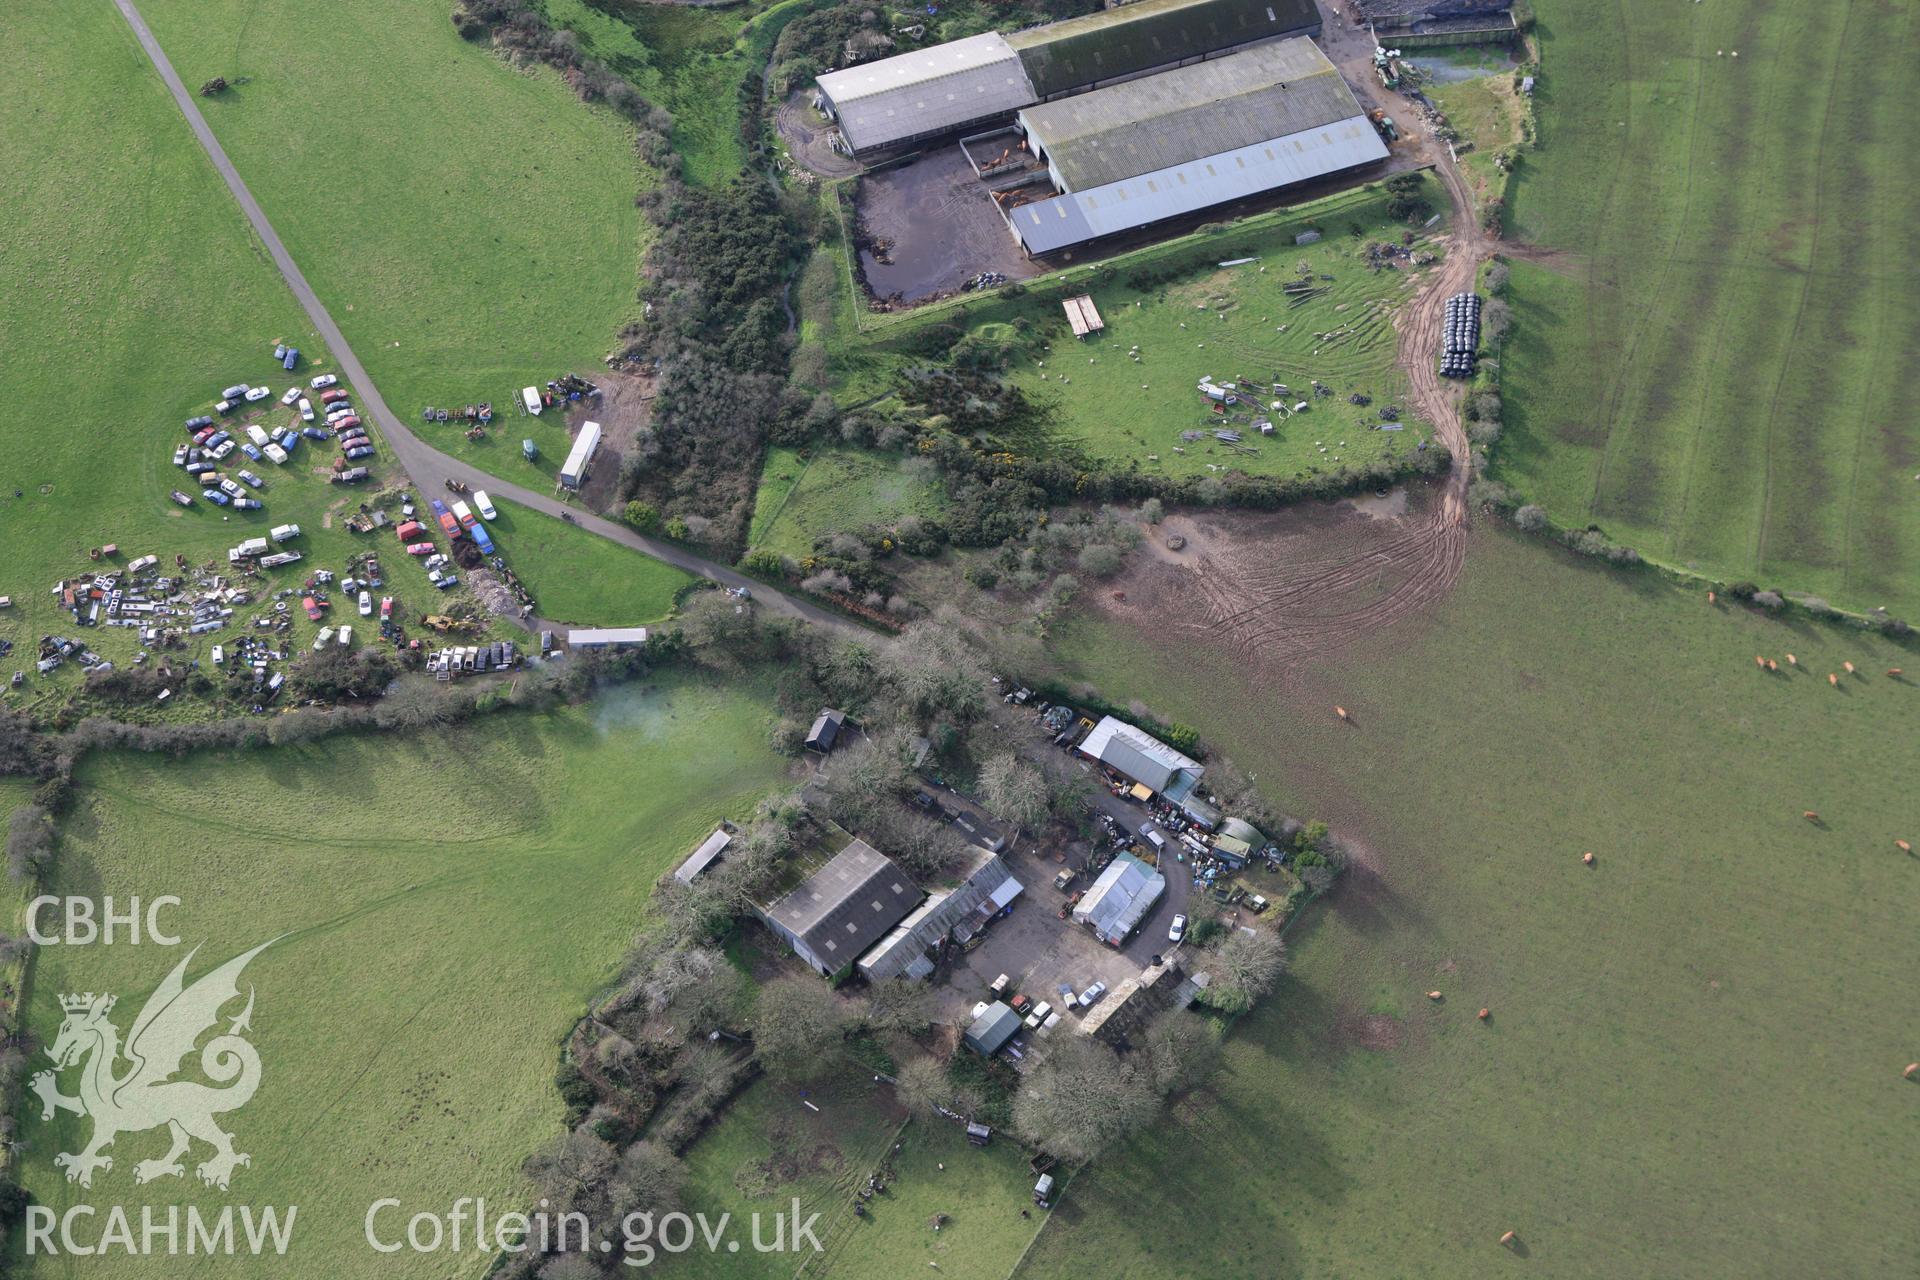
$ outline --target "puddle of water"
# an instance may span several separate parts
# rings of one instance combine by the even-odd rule
[[[1431,56],[1412,59],[1429,78],[1432,83],[1443,85],[1453,84],[1496,75],[1509,74],[1519,65],[1504,53],[1489,52],[1476,60],[1455,62]]]
[[[1377,493],[1354,497],[1347,500],[1354,509],[1371,518],[1396,518],[1406,515],[1409,503],[1408,490],[1403,486],[1391,489],[1382,494]]]

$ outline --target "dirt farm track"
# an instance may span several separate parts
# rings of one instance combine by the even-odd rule
[[[1471,460],[1461,412],[1462,390],[1439,377],[1437,355],[1446,298],[1471,288],[1479,265],[1492,250],[1492,241],[1479,230],[1462,178],[1444,157],[1435,168],[1452,206],[1453,226],[1441,263],[1395,317],[1399,361],[1410,379],[1414,407],[1453,457],[1448,475],[1402,514],[1369,516],[1350,506],[1334,537],[1326,537],[1323,516],[1316,514],[1219,520],[1204,516],[1171,520],[1163,531],[1187,537],[1180,553],[1157,548],[1101,606],[1118,615],[1152,614],[1154,629],[1206,638],[1269,677],[1283,679],[1300,664],[1421,610],[1450,592],[1464,564]]]

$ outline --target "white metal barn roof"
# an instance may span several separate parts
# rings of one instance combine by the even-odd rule
[[[1188,771],[1198,775],[1205,767],[1134,726],[1111,716],[1103,718],[1079,745],[1078,750],[1088,756],[1097,759],[1156,792],[1165,790],[1179,772]]]
[[[1164,892],[1166,881],[1164,876],[1131,854],[1121,853],[1109,864],[1072,912],[1075,922],[1089,924],[1102,939],[1116,945],[1124,942]]]
[[[1039,99],[1018,56],[999,33],[987,33],[821,75],[816,82],[831,103],[843,133],[856,151],[863,151],[1017,110]]]
[[[1228,202],[1265,193],[1383,159],[1388,153],[1371,123],[1358,112],[1350,118],[1081,191],[1023,205],[1011,211],[1010,224],[1029,253],[1041,255]]]

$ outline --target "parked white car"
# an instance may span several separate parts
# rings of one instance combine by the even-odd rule
[[[1171,921],[1168,933],[1169,940],[1176,943],[1182,940],[1189,920],[1185,914],[1176,914]]]
[[[485,490],[475,490],[472,495],[474,508],[483,519],[490,521],[497,519],[497,513]]]
[[[291,407],[300,399],[300,388],[296,385],[291,387],[281,396],[279,401],[282,406]]]
[[[366,617],[372,616],[373,602],[369,591],[363,590],[358,593],[358,610],[361,616]]]
[[[350,624],[340,628],[337,637],[337,643],[342,647],[347,647],[351,645],[353,628]]]
[[[309,399],[302,397],[297,401],[297,407],[302,420],[310,423],[315,420],[315,411]]]
[[[338,380],[337,376],[330,374],[323,374],[313,378],[310,383],[310,389],[317,391],[327,389],[337,384]]]
[[[265,386],[250,387],[243,398],[248,402],[253,403],[265,399],[270,394],[270,389]]]

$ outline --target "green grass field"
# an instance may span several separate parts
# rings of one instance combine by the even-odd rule
[[[773,447],[764,465],[749,535],[750,548],[768,549],[798,558],[812,554],[816,537],[825,533],[893,523],[909,515],[936,516],[945,508],[945,495],[937,480],[926,482],[915,477],[898,457],[851,449],[830,448],[817,450],[807,459],[791,448]]]
[[[661,619],[671,611],[676,595],[694,580],[682,571],[578,527],[509,502],[496,500],[497,519],[488,525],[516,573],[535,596],[540,618],[589,626],[635,625]]]
[[[666,108],[675,117],[671,139],[682,160],[683,177],[694,185],[721,185],[743,170],[749,157],[740,130],[739,84],[758,67],[749,55],[749,23],[774,7],[761,0],[725,7],[702,7],[623,0],[547,0],[548,19],[581,35],[584,50],[626,78],[651,102]]]
[[[572,368],[590,376],[633,308],[638,264],[649,234],[633,202],[644,176],[632,150],[632,129],[610,112],[586,108],[550,71],[517,71],[485,47],[460,41],[440,0],[353,0],[319,7],[280,0],[150,1],[142,9],[185,82],[193,86],[216,74],[251,80],[202,106],[233,161],[395,411],[409,418],[423,406],[493,401],[512,443],[531,433],[547,453],[566,448],[557,419],[525,420],[512,411],[516,390]],[[450,429],[434,442],[458,454],[474,449]]]
[[[275,1274],[322,1276],[473,1275],[485,1270],[485,1256],[375,1254],[362,1241],[362,1217],[378,1196],[441,1212],[460,1194],[518,1203],[522,1157],[560,1130],[563,1106],[552,1082],[559,1039],[612,969],[645,915],[652,884],[723,817],[741,815],[780,780],[783,764],[763,747],[766,706],[753,689],[724,690],[668,680],[614,691],[587,710],[537,718],[503,714],[429,737],[344,738],[311,747],[234,756],[94,758],[80,770],[80,807],[67,822],[53,892],[181,897],[171,916],[187,944],[203,946],[194,971],[283,934],[246,972],[257,993],[252,1035],[265,1067],[258,1097],[226,1120],[253,1164],[237,1172],[229,1195],[170,1180],[135,1187],[132,1164],[160,1152],[164,1135],[125,1135],[90,1193],[64,1183],[51,1156],[74,1147],[86,1125],[28,1120],[20,1175],[42,1203],[172,1204],[299,1205],[295,1245]],[[119,992],[122,1030],[182,950],[121,946],[42,950],[32,992],[32,1026],[50,1042],[65,990]],[[41,1260],[38,1276],[147,1274],[153,1265],[121,1257]],[[195,1275],[255,1275],[260,1260],[196,1258]]]
[[[0,636],[19,645],[0,673],[25,668],[31,680],[13,702],[44,707],[70,696],[80,677],[72,664],[47,678],[31,678],[31,646],[43,635],[77,630],[50,590],[55,581],[93,567],[88,548],[116,542],[125,561],[146,554],[225,563],[225,548],[288,521],[301,524],[307,562],[267,574],[272,585],[297,585],[316,565],[336,568],[364,545],[338,523],[350,493],[319,478],[336,453],[327,442],[304,441],[284,468],[233,454],[221,467],[228,476],[247,466],[268,481],[260,512],[221,512],[170,461],[189,416],[210,413],[220,387],[238,381],[265,382],[276,392],[331,366],[324,352],[115,11],[35,3],[18,12],[0,57],[0,127],[14,161],[0,177],[0,200],[13,214],[0,248],[0,345],[17,356],[0,364],[0,398],[17,409],[0,426],[10,462],[8,483],[0,487],[0,592],[15,601],[0,617]],[[137,648],[134,631],[102,627],[85,637],[103,655],[124,663]],[[389,581],[405,597],[431,593],[423,575],[388,558]],[[303,349],[299,373],[285,374],[269,357],[280,339]],[[278,423],[294,416],[272,401],[228,421]],[[195,637],[192,656],[233,635]],[[195,497],[190,509],[169,501],[175,487]],[[313,632],[302,615],[292,636],[297,644]],[[52,135],[62,139],[58,149],[34,143]]]
[[[1218,1085],[1117,1161],[1080,1178],[1024,1273],[1035,1277],[1484,1276],[1521,1266],[1553,1275],[1896,1275],[1920,1265],[1920,1231],[1906,1195],[1920,1112],[1901,1068],[1915,1058],[1910,915],[1920,864],[1892,843],[1917,837],[1910,787],[1920,686],[1880,674],[1912,655],[1857,633],[1766,619],[1503,535],[1479,535],[1458,589],[1427,621],[1396,628],[1249,706],[1245,674],[1190,650],[1175,664],[1136,633],[1081,622],[1058,633],[1057,648],[1107,691],[1200,727],[1286,807],[1325,816],[1364,843],[1365,865],[1291,935],[1295,967],[1272,1003],[1236,1029]],[[1756,671],[1754,653],[1801,659],[1790,675]],[[1823,676],[1848,659],[1863,672],[1834,690]],[[1512,1228],[1532,1261],[1522,1264],[1495,1243]]]
[[[1027,283],[1019,294],[967,297],[872,321],[861,334],[849,316],[834,314],[827,329],[836,399],[848,405],[886,398],[903,370],[924,361],[925,352],[911,345],[932,323],[951,323],[979,336],[1021,327],[1006,378],[1055,410],[1052,433],[1044,442],[1012,441],[1012,448],[1073,447],[1101,465],[1181,476],[1229,470],[1288,476],[1324,474],[1412,450],[1430,434],[1408,416],[1400,431],[1381,431],[1379,410],[1398,403],[1407,386],[1395,363],[1391,309],[1412,291],[1416,269],[1370,270],[1362,252],[1369,240],[1399,241],[1407,227],[1386,219],[1381,193],[1364,188],[1291,209],[1259,215],[1214,234],[1197,234]],[[1206,376],[1222,382],[1244,376],[1262,388],[1224,417],[1211,412],[1195,385]],[[1095,338],[1076,342],[1061,307],[1062,298],[1085,292],[1092,297],[1107,328]],[[1289,419],[1269,408],[1274,399],[1312,406]],[[1294,306],[1284,287],[1297,281],[1319,289]],[[1237,450],[1211,436],[1218,429],[1238,429],[1244,437]],[[1322,241],[1297,247],[1293,237],[1308,228],[1323,231]],[[1272,418],[1277,431],[1265,437],[1250,425],[1257,418]],[[1313,379],[1322,381],[1334,394],[1314,395]],[[1347,402],[1356,393],[1372,398],[1366,407]],[[1270,391],[1275,380],[1290,387],[1283,397]],[[1231,267],[1217,264],[1250,257],[1257,261]]]
[[[1363,241],[1336,231],[1318,244],[1300,247],[1275,240],[1251,264],[1200,270],[1176,282],[1137,290],[1122,281],[1090,289],[1107,329],[1096,337],[1076,342],[1059,308],[1033,316],[1052,330],[1049,346],[1013,367],[1011,382],[1058,405],[1062,438],[1109,466],[1183,475],[1237,468],[1251,473],[1310,476],[1408,451],[1427,434],[1411,422],[1399,432],[1381,431],[1378,410],[1404,394],[1405,380],[1395,365],[1391,307],[1412,293],[1416,273],[1404,270],[1373,272],[1363,263]],[[1194,388],[1205,375],[1224,385],[1241,376],[1259,385],[1248,403],[1217,415]],[[1303,281],[1328,291],[1294,307],[1283,288]],[[1211,432],[1232,426],[1246,437],[1238,449],[1214,440]],[[1272,402],[1312,404],[1307,412],[1283,419],[1269,408]],[[1401,227],[1370,226],[1366,239],[1397,239]],[[1274,419],[1275,434],[1264,437],[1249,424],[1260,417]],[[1372,398],[1370,407],[1346,403],[1355,392]],[[1315,378],[1333,391],[1331,397],[1312,394]],[[1207,433],[1198,441],[1184,441],[1185,430]],[[1286,383],[1289,394],[1274,394],[1269,383]]]
[[[1909,303],[1920,277],[1920,202],[1901,93],[1916,32],[1913,8],[1794,1],[1738,6],[1628,2],[1600,12],[1561,0],[1542,0],[1537,7],[1544,69],[1536,101],[1541,145],[1520,167],[1510,218],[1515,236],[1567,252],[1554,271],[1517,265],[1513,285],[1516,330],[1504,371],[1508,426],[1496,473],[1567,526],[1593,522],[1652,557],[1717,574],[1812,592],[1842,604],[1920,613],[1919,428],[1914,417],[1920,316]]]

